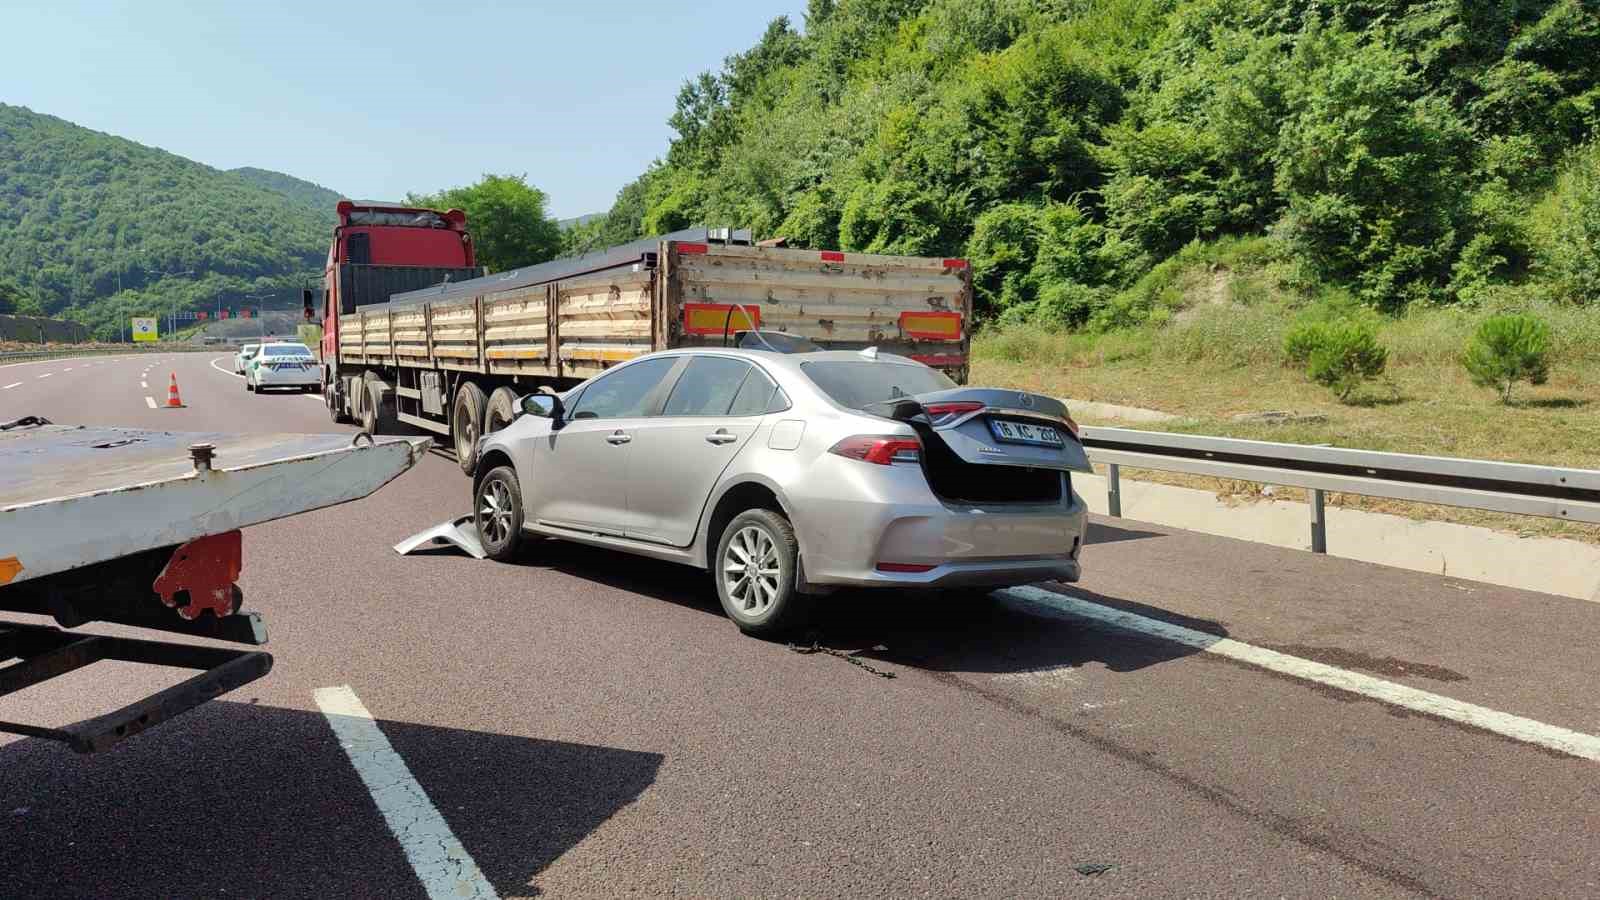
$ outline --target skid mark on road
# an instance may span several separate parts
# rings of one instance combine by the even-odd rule
[[[422,789],[356,694],[347,686],[320,688],[312,694],[417,875],[429,897],[436,900],[474,898],[498,900],[497,893]]]
[[[1487,731],[1528,744],[1591,761],[1600,761],[1600,737],[1562,728],[1316,662],[1097,604],[1068,595],[1031,587],[1002,589],[995,595],[1026,609],[1083,620],[1168,641],[1246,664]]]

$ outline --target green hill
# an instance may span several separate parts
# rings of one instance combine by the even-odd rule
[[[1286,288],[1312,301],[1331,292],[1392,312],[1414,303],[1499,302],[1507,292],[1529,291],[1559,300],[1586,300],[1600,277],[1600,147],[1600,14],[1590,0],[1533,0],[1513,4],[1350,0],[810,0],[804,31],[778,18],[750,49],[684,85],[668,121],[676,134],[662,159],[621,191],[606,218],[574,228],[568,243],[579,248],[697,224],[736,224],[801,245],[972,259],[981,310],[992,317],[1104,330],[1172,316],[1172,269],[1212,251],[1179,252],[1193,244],[1246,240],[1251,264],[1273,262]]]
[[[228,170],[228,174],[237,176],[255,185],[277,193],[311,210],[323,219],[331,230],[336,221],[335,206],[343,195],[317,184],[279,172],[252,167],[242,167]]]
[[[40,302],[46,314],[80,318],[102,337],[113,335],[119,316],[267,302],[279,307],[296,305],[299,287],[320,270],[331,225],[334,193],[290,177],[255,169],[226,172],[162,151],[15,106],[0,105],[0,279],[14,282]]]

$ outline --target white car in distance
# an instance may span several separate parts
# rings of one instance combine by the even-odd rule
[[[247,392],[260,392],[270,388],[285,388],[299,391],[320,393],[322,388],[321,370],[307,345],[298,342],[265,343],[247,364],[245,375]]]
[[[246,344],[241,346],[235,357],[234,364],[235,374],[244,375],[247,367],[250,361],[260,349],[261,344]]]

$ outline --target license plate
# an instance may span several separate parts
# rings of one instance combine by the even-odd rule
[[[1049,426],[995,419],[990,419],[991,429],[997,440],[1007,442],[1057,447],[1063,446],[1063,440],[1058,430]]]

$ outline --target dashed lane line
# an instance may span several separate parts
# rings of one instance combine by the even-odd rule
[[[153,397],[149,396],[144,397],[146,403],[149,408],[153,409],[157,408],[157,404]]]
[[[318,688],[312,695],[401,847],[429,897],[438,900],[498,900],[498,894],[421,787],[356,694],[349,686]]]
[[[1161,639],[1285,675],[1309,681],[1400,707],[1484,730],[1523,742],[1591,761],[1600,761],[1600,737],[1548,724],[1270,650],[1038,588],[1022,587],[999,590],[996,595],[1026,609],[1094,623]]]
[[[13,382],[15,383],[8,384],[1,388],[0,389],[7,390],[20,386],[23,382]]]
[[[35,377],[38,379],[49,378],[53,373],[46,372]]]
[[[142,380],[140,383],[140,387],[144,389],[148,389],[148,383]]]

